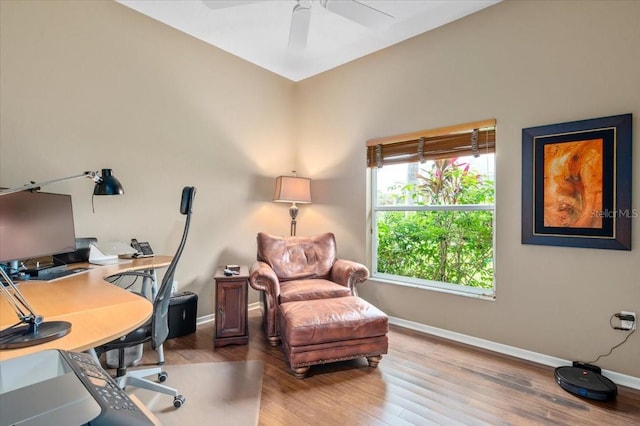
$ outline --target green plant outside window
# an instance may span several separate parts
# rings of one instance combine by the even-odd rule
[[[482,293],[493,293],[494,285],[494,203],[495,194],[493,177],[494,154],[483,154],[480,158],[464,157],[386,166],[380,169],[374,169],[373,219],[374,225],[374,275],[402,281],[408,279],[414,283],[437,287],[441,284],[463,290],[473,288]]]

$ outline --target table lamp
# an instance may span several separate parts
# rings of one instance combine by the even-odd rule
[[[291,236],[296,236],[296,219],[298,211],[297,203],[304,204],[311,203],[310,182],[312,181],[308,178],[297,177],[294,170],[293,172],[294,176],[281,176],[277,177],[273,202],[283,202],[292,203],[289,212],[291,219],[291,227],[290,232]]]

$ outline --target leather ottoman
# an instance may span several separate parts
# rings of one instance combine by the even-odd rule
[[[321,364],[364,357],[368,360],[369,366],[376,368],[382,355],[387,353],[388,345],[388,317],[381,311],[356,295],[346,297],[287,302],[280,305],[280,332],[283,349],[297,378],[304,378],[311,365]]]

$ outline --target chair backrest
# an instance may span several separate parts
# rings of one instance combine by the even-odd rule
[[[313,236],[297,236],[287,237],[271,235],[266,233],[257,233],[257,259],[266,263],[272,268],[280,281],[286,281],[300,279],[327,278],[336,260],[336,245],[334,233],[326,233]]]
[[[196,191],[196,187],[183,187],[180,208],[180,213],[186,216],[185,225],[181,241],[175,254],[165,274],[153,304],[152,329],[152,348],[155,349],[163,344],[169,334],[168,315],[172,285],[174,280],[175,270],[183,251],[186,241],[190,224],[193,203]]]

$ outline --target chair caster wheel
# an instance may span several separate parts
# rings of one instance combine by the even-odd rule
[[[163,382],[167,380],[168,376],[168,373],[164,372],[160,372],[162,373],[158,373],[158,378],[159,382]]]
[[[173,406],[176,408],[180,408],[185,402],[185,397],[181,395],[179,395],[174,397]]]

